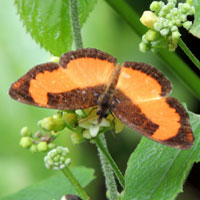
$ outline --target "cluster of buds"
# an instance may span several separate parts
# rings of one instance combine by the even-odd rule
[[[71,160],[68,155],[69,153],[69,151],[67,147],[66,147],[59,146],[54,149],[48,152],[44,159],[45,165],[47,168],[55,170],[59,170],[63,169],[68,166],[71,162]]]
[[[179,31],[179,27],[183,27],[188,30],[192,26],[192,22],[186,18],[190,15],[194,15],[195,10],[192,4],[192,0],[188,0],[184,3],[178,3],[177,5],[177,0],[168,0],[167,4],[161,1],[153,1],[150,6],[150,11],[145,11],[140,19],[143,24],[150,29],[143,35],[142,40],[139,46],[141,52],[145,52],[149,50],[156,51],[162,48],[167,48],[171,51],[175,51],[179,39],[181,35]]]
[[[88,139],[91,140],[95,138],[99,134],[102,132],[105,132],[109,130],[115,129],[116,134],[121,131],[124,125],[116,118],[110,115],[105,119],[101,119],[103,120],[98,124],[98,116],[96,113],[96,109],[91,108],[86,110],[67,111],[59,112],[49,117],[44,118],[38,122],[38,124],[42,130],[36,132],[36,133],[32,134],[30,130],[26,127],[22,128],[21,133],[22,137],[20,141],[20,145],[24,148],[28,149],[32,152],[42,152],[47,151],[52,149],[56,146],[53,142],[57,137],[61,131],[67,128],[71,131],[71,139],[74,144],[78,144],[83,142]]]
[[[23,127],[20,132],[21,136],[20,145],[21,146],[26,149],[28,149],[32,152],[44,152],[48,150],[53,149],[55,146],[55,144],[51,142],[54,140],[56,136],[54,132],[50,132],[49,134],[42,134],[42,133],[38,131],[34,134],[30,131],[28,127]]]

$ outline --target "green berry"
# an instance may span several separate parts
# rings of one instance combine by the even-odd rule
[[[31,136],[32,135],[28,127],[23,127],[20,132],[20,134],[22,137],[27,136]]]
[[[39,152],[42,152],[47,150],[48,148],[48,146],[46,142],[40,142],[37,144],[37,148]]]
[[[192,25],[192,22],[191,21],[187,21],[183,23],[183,27],[188,30],[189,30]]]
[[[24,148],[29,148],[32,144],[33,142],[31,138],[27,136],[26,137],[22,137],[20,141],[20,146],[22,146]]]
[[[37,146],[36,144],[32,144],[30,148],[30,150],[33,154],[34,153],[38,151]]]
[[[155,31],[150,29],[150,30],[147,31],[145,35],[146,40],[151,41],[153,41],[157,39],[158,35],[159,34]]]

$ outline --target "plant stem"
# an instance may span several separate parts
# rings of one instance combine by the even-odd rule
[[[109,200],[116,200],[117,198],[118,193],[117,188],[113,171],[111,166],[101,150],[97,144],[97,147],[99,154],[101,165],[104,174],[106,185],[106,187],[109,192],[110,196]],[[107,148],[105,137],[103,133],[99,135],[98,138],[102,143],[104,146],[104,148]]]
[[[96,137],[95,141],[98,148],[104,156],[112,168],[115,174],[118,179],[120,184],[121,184],[122,188],[124,188],[125,183],[124,178],[121,172],[108,151],[105,140],[104,135],[102,136],[103,133],[101,134],[97,137]]]
[[[187,46],[181,38],[180,37],[178,44],[180,47],[189,58],[196,66],[199,70],[200,68],[200,62],[194,55]]]
[[[78,7],[78,1],[76,0],[69,0],[70,14],[71,23],[72,29],[73,39],[75,43],[75,47],[76,49],[83,48],[83,45],[81,36],[81,32],[79,20]]]
[[[180,57],[174,53],[169,52],[167,49],[163,49],[158,53],[157,53],[161,58],[167,65],[166,65],[183,83],[188,88],[189,88],[193,95],[200,99],[200,89],[199,91],[200,85],[200,80],[198,76],[190,69],[186,63],[184,63]],[[138,14],[123,0],[106,0],[109,5],[123,18],[126,23],[130,25],[130,26],[141,38],[147,29],[140,23]]]
[[[85,191],[81,186],[72,173],[68,167],[67,167],[63,169],[62,170],[62,171],[67,178],[70,182],[80,197],[84,200],[89,200],[89,196],[88,195]]]

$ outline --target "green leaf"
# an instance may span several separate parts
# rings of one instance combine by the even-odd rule
[[[59,173],[39,183],[39,184],[28,187],[22,190],[17,193],[7,197],[6,197],[1,200],[54,200],[60,200],[63,195],[68,194],[77,194],[68,180],[63,174],[64,173],[60,172]],[[69,168],[71,169],[73,174],[79,181],[82,187],[84,187],[94,179],[94,170],[83,167],[78,167],[74,168]]]
[[[72,42],[72,34],[69,11],[69,5],[68,0],[47,0],[43,1],[39,0],[15,0],[15,4],[17,5],[18,14],[19,14],[22,21],[27,30],[35,40],[38,43],[52,54],[59,57],[63,53],[71,50]],[[79,14],[81,27],[86,20],[88,16],[90,11],[93,9],[95,4],[97,0],[79,0]]]
[[[193,2],[195,9],[195,17],[194,15],[195,19],[194,22],[190,30],[191,33],[198,38],[200,38],[200,0],[193,0]]]
[[[125,176],[125,191],[123,200],[140,200],[161,199],[174,200],[178,193],[182,192],[182,187],[185,180],[194,162],[200,162],[200,116],[189,112],[191,123],[195,138],[194,144],[192,148],[188,150],[184,150],[174,149],[170,147],[157,143],[146,138],[143,138],[140,143],[136,149],[132,154],[128,162],[127,170]]]

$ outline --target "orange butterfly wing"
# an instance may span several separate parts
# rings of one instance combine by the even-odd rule
[[[47,63],[36,66],[11,86],[9,93],[11,97],[21,102],[28,104],[44,107],[67,110],[71,110],[87,108],[92,106],[97,105],[98,98],[102,92],[104,92],[106,85],[113,73],[115,69],[116,59],[108,54],[95,49],[79,49],[79,50],[70,52],[63,55],[60,59],[59,64],[53,63]]]
[[[114,97],[114,102],[115,106],[112,110],[117,117],[123,122],[132,128],[133,128],[144,135],[154,140],[174,147],[186,149],[192,146],[193,142],[193,135],[190,127],[188,114],[180,103],[174,98],[165,96],[170,93],[172,87],[169,80],[164,77],[164,75],[155,68],[147,64],[134,62],[125,62],[121,69],[121,70]]]

